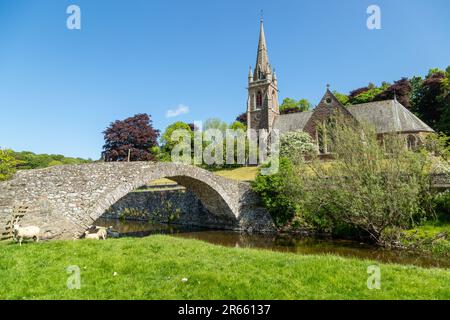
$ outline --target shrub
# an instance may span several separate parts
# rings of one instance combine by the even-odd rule
[[[446,221],[450,221],[450,192],[448,189],[447,191],[439,193],[434,197],[434,201],[435,209],[440,220]]]
[[[385,228],[394,226],[406,228],[420,222],[431,210],[428,170],[429,163],[426,155],[406,150],[404,138],[396,134],[384,136],[383,143],[380,142],[375,131],[372,127],[350,122],[338,115],[323,131],[329,135],[328,140],[332,142],[332,146],[334,161],[328,167],[316,159],[309,164],[312,173],[308,175],[300,175],[303,181],[298,185],[304,189],[299,190],[300,194],[308,194],[308,197],[299,197],[300,204],[306,210],[306,217],[320,211],[335,225],[343,224],[363,231],[378,243],[381,233]]]
[[[252,187],[255,192],[259,194],[265,206],[268,210],[277,226],[283,226],[294,217],[297,209],[297,205],[293,200],[293,196],[287,193],[290,190],[294,190],[290,184],[295,183],[297,178],[294,173],[292,162],[287,158],[281,158],[279,164],[279,170],[276,174],[270,175],[261,175],[260,173],[252,183]]]
[[[294,131],[285,133],[280,136],[280,156],[288,158],[294,163],[301,161],[307,156],[317,152],[317,146],[313,143],[309,134],[302,131]]]

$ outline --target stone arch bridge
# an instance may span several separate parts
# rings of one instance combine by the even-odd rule
[[[0,183],[0,229],[10,221],[15,208],[23,206],[29,207],[22,219],[20,225],[38,225],[48,238],[57,239],[69,239],[79,238],[87,228],[113,204],[133,190],[147,184],[154,179],[168,178],[192,191],[202,203],[209,213],[221,216],[226,223],[226,228],[240,230],[265,232],[274,230],[274,225],[267,211],[259,205],[259,199],[251,190],[249,184],[224,178],[194,166],[170,163],[136,162],[126,163],[118,162],[114,163],[97,163],[78,165],[59,166],[36,170],[20,171],[9,181]]]

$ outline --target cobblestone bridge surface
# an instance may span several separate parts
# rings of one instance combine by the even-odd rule
[[[196,195],[210,214],[219,216],[230,227],[237,230],[265,232],[274,230],[274,225],[266,209],[260,206],[258,197],[251,191],[249,184],[224,178],[194,166],[170,163],[133,162],[129,163],[99,163],[53,167],[39,170],[19,171],[11,181],[0,183],[0,226],[4,226],[10,221],[15,208],[28,205],[28,210],[20,222],[21,226],[35,225],[40,227],[45,238],[56,239],[76,239],[112,205],[133,190],[154,180],[166,177],[185,187]]]

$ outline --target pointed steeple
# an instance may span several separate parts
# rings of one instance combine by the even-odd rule
[[[264,24],[263,19],[261,19],[260,26],[260,30],[258,48],[257,57],[254,74],[255,80],[258,80],[266,78],[266,75],[271,72],[269,62],[266,42],[265,37],[264,28]]]

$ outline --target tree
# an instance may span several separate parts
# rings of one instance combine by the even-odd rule
[[[0,181],[8,180],[9,179],[13,176],[16,171],[17,160],[14,158],[13,153],[11,150],[6,150],[0,149]]]
[[[224,133],[228,127],[227,123],[217,118],[208,118],[204,123],[204,125],[203,130],[205,131],[211,129],[215,129],[219,130]]]
[[[181,121],[178,121],[168,126],[165,130],[161,137],[162,149],[162,151],[170,157],[171,152],[174,147],[180,142],[181,138],[176,141],[173,140],[172,137],[173,132],[177,130],[185,130],[192,136],[193,131],[192,130],[190,125]]]
[[[388,88],[374,97],[373,101],[379,101],[392,99],[396,98],[402,105],[409,109],[411,108],[410,98],[412,87],[410,81],[406,78],[402,78],[401,80],[395,81],[393,85],[389,86]]]
[[[285,98],[280,106],[280,112],[281,114],[285,114],[301,112],[310,111],[308,110],[312,109],[312,104],[306,99],[301,99],[298,101],[295,100],[290,98]]]
[[[446,87],[448,80],[446,72],[436,69],[431,69],[427,76],[415,93],[414,100],[414,110],[422,119],[424,121],[433,128],[438,130],[442,130],[444,133],[449,134],[448,129],[448,123],[445,122],[446,116],[449,112],[449,106],[448,91]]]
[[[381,87],[378,87],[373,84],[369,84],[367,88],[362,88],[352,91],[349,96],[349,102],[352,104],[360,104],[365,103],[372,102],[376,96],[380,94],[390,86],[388,83],[383,83]]]
[[[370,237],[374,242],[380,242],[384,230],[391,227],[408,228],[431,216],[432,210],[431,196],[428,173],[431,165],[425,152],[410,152],[405,146],[405,141],[402,136],[395,134],[384,136],[384,143],[379,142],[375,128],[351,121],[341,116],[336,116],[326,127],[326,131],[333,142],[333,161],[325,163],[317,157],[312,156],[308,161],[301,161],[294,163],[288,158],[281,157],[279,173],[269,176],[258,175],[252,187],[260,196],[277,223],[296,222],[303,228],[311,229],[317,232],[327,232],[338,233],[344,230],[357,232],[361,235]]]
[[[159,130],[153,129],[152,122],[150,115],[146,114],[136,114],[135,116],[122,120],[118,120],[113,123],[103,132],[105,141],[103,148],[105,161],[127,161],[129,153],[131,161],[150,161],[155,159],[154,155],[150,152],[151,148],[157,145],[157,140],[159,136]]]
[[[298,204],[304,211],[304,217],[314,223],[318,217],[324,217],[333,228],[339,225],[360,230],[376,242],[380,241],[383,231],[389,227],[407,228],[419,222],[431,212],[429,181],[427,173],[430,164],[425,154],[406,150],[404,137],[394,134],[384,136],[381,144],[373,127],[361,124],[351,123],[342,118],[337,117],[333,124],[328,125],[326,129],[333,141],[333,156],[335,161],[330,166],[326,166],[318,159],[306,165],[300,165],[297,173],[301,180],[298,184]]]
[[[241,123],[246,126],[247,126],[247,112],[245,112],[236,117],[236,121],[240,122]]]
[[[371,88],[368,86],[366,87],[362,87],[354,90],[349,93],[348,97],[351,104],[353,104],[354,99],[359,95],[369,90]]]
[[[347,95],[340,93],[336,91],[333,91],[333,94],[342,105],[344,105],[344,106],[349,104],[349,97]]]

